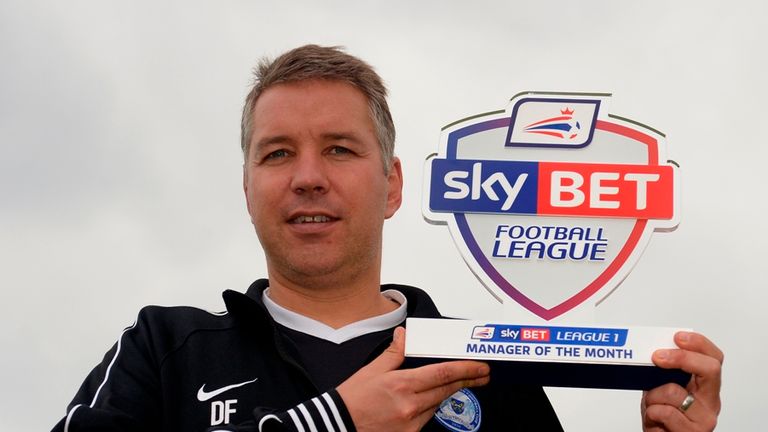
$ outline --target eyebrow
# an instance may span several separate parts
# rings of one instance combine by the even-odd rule
[[[254,145],[255,148],[262,148],[269,145],[274,144],[288,143],[293,141],[289,136],[285,135],[277,135],[265,137],[257,141]]]
[[[325,133],[320,136],[326,140],[349,140],[355,142],[360,142],[360,140],[356,134],[349,132],[328,132],[330,133]]]
[[[264,137],[255,143],[255,148],[261,148],[273,144],[281,144],[294,142],[294,139],[287,135],[276,135]],[[361,141],[357,135],[351,132],[330,132],[321,134],[321,139],[326,140],[348,140],[357,143]]]

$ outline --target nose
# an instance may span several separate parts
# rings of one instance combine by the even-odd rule
[[[296,157],[293,168],[294,168],[291,179],[291,190],[298,194],[315,193],[327,193],[329,186],[328,171],[329,167],[327,167],[323,159],[322,155],[305,152]]]

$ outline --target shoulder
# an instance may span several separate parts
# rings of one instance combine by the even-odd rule
[[[226,331],[234,327],[234,322],[228,312],[210,312],[198,308],[186,306],[160,306],[153,305],[143,307],[139,312],[134,324],[126,328],[123,334],[123,338],[129,339],[138,344],[145,345],[147,349],[160,355],[176,350],[186,343],[194,333]]]
[[[202,328],[219,328],[231,325],[231,320],[228,312],[211,312],[199,308],[188,306],[164,306],[150,305],[142,308],[139,312],[137,319],[137,324],[145,325],[155,328],[182,332]]]

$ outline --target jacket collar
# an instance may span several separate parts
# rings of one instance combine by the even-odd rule
[[[269,285],[268,279],[259,279],[252,283],[245,293],[228,290],[223,293],[226,308],[232,316],[239,319],[273,322],[262,301],[262,293]],[[441,316],[433,301],[423,290],[411,286],[395,284],[386,284],[381,286],[381,290],[394,289],[402,293],[407,298],[408,304],[407,317],[434,318]]]

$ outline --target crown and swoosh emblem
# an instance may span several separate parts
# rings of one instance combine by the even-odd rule
[[[197,398],[200,402],[204,402],[225,392],[254,382],[258,380],[256,377],[255,379],[222,387],[218,389],[207,392],[204,390],[205,386],[205,383],[201,386],[197,393]]]

